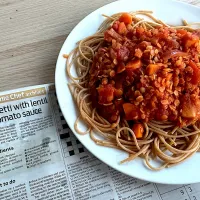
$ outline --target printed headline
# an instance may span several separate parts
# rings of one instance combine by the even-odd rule
[[[41,108],[35,108],[37,107],[44,104],[48,104],[48,101],[46,97],[44,98],[39,99],[41,100],[34,100],[24,101],[17,104],[11,105],[0,106],[0,123],[9,121],[17,119],[24,117],[24,118],[26,117],[35,115],[43,113]],[[23,109],[24,110],[26,111],[20,112],[16,112],[14,111],[19,111]],[[30,108],[32,109],[29,109]]]

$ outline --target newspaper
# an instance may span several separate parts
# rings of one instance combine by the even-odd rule
[[[54,85],[53,84],[44,85],[26,88],[0,93],[0,200],[85,200],[89,199],[100,200],[200,200],[200,184],[184,185],[161,185],[142,181],[125,175],[111,168],[103,163],[86,150],[82,145],[75,137],[69,128],[63,117],[57,101]]]

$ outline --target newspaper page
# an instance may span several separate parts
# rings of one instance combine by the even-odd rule
[[[100,200],[200,200],[200,184],[182,185],[161,185],[142,181],[125,175],[111,168],[99,160],[86,150],[82,145],[75,137],[69,128],[63,117],[57,101],[54,85],[53,84],[44,85],[26,88],[0,93],[0,200],[85,200],[89,199]]]

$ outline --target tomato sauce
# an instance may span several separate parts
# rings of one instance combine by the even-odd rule
[[[89,86],[93,104],[101,115],[111,123],[116,122],[119,116],[127,120],[143,121],[147,122],[152,119],[162,121],[174,121],[177,125],[182,126],[187,125],[198,120],[200,116],[200,100],[199,96],[200,76],[200,30],[189,32],[183,29],[176,29],[168,27],[158,27],[150,29],[141,25],[133,28],[134,22],[130,14],[124,13],[104,34],[104,43],[98,50],[95,55],[92,66],[90,70],[89,81]]]

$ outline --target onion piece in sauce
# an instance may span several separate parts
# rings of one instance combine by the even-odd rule
[[[188,55],[188,53],[177,50],[172,50],[170,51],[166,51],[163,55],[164,62],[165,61],[167,61],[172,58],[177,57],[181,57],[179,56],[183,57],[187,57]]]

